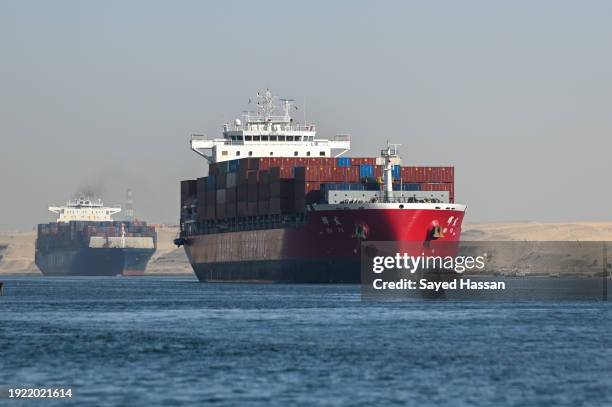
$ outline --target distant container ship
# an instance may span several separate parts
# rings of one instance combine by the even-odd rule
[[[466,205],[454,203],[454,167],[402,167],[397,146],[387,144],[378,157],[357,158],[343,156],[350,148],[350,136],[338,135],[332,139],[317,138],[315,125],[296,124],[291,116],[292,100],[282,98],[282,115],[273,115],[277,107],[271,92],[258,93],[258,113],[245,113],[242,118],[224,126],[222,138],[209,139],[204,136],[191,135],[191,149],[209,161],[209,176],[181,182],[180,236],[174,243],[183,246],[198,279],[205,282],[243,281],[264,282],[341,283],[358,283],[360,279],[360,249],[362,241],[417,241],[425,243],[432,240],[458,241]]]
[[[76,276],[97,276],[142,275],[157,246],[157,235],[154,227],[132,219],[124,221],[113,221],[111,216],[121,211],[120,207],[105,207],[101,200],[93,200],[86,197],[68,201],[67,206],[49,207],[50,211],[59,215],[56,222],[39,224],[35,252],[35,263],[44,275],[55,276],[67,275]]]

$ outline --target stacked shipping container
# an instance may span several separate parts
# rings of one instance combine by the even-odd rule
[[[323,202],[327,190],[379,190],[382,185],[382,166],[376,164],[376,158],[356,158],[342,157],[334,158],[265,157],[261,158],[246,158],[210,164],[208,177],[181,182],[181,212],[184,219],[210,220],[265,215],[274,215],[303,212],[308,204]],[[454,202],[454,167],[401,167],[397,165],[392,170],[394,191],[449,191],[450,202]],[[195,211],[187,209],[195,207]]]

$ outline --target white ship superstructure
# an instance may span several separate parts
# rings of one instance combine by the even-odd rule
[[[119,213],[122,209],[119,207],[105,207],[103,203],[100,199],[95,200],[87,198],[80,198],[69,200],[65,206],[54,206],[48,207],[48,210],[58,215],[57,223],[67,223],[71,221],[90,221],[99,222],[112,221],[112,215]]]
[[[350,150],[350,135],[337,135],[332,139],[316,138],[316,126],[312,125],[295,123],[291,115],[293,107],[293,99],[279,99],[282,103],[282,115],[272,115],[278,107],[274,103],[275,97],[268,90],[257,94],[256,102],[259,110],[255,113],[246,112],[232,123],[223,125],[223,138],[208,138],[203,135],[191,135],[191,148],[212,163],[251,157],[338,157]]]

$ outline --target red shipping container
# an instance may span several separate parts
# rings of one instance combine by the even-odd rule
[[[334,175],[334,171],[333,167],[329,166],[319,166],[318,171],[319,169],[318,179],[317,177],[316,181],[328,181],[333,180]]]
[[[304,179],[307,181],[317,181],[319,178],[319,167],[314,165],[310,165],[303,167],[304,169]]]
[[[293,173],[293,166],[291,165],[285,165],[282,167],[280,167],[280,177],[285,179],[292,178],[293,176],[292,171]]]
[[[296,167],[303,166],[307,165],[307,164],[309,160],[310,159],[306,158],[300,157],[302,158],[296,158],[293,165]]]
[[[401,172],[401,177],[403,182],[433,182],[450,183],[454,182],[454,167],[402,167]]]
[[[366,157],[355,157],[351,158],[351,166],[368,165],[375,165],[376,163],[376,158]]]
[[[449,193],[449,198],[452,203],[454,200],[454,183],[422,183],[420,184],[422,192],[423,191],[448,191]]]
[[[353,166],[351,167],[345,167],[341,168],[342,178],[339,182],[359,182],[359,167]]]
[[[261,157],[263,158],[259,158],[259,170],[267,170],[272,167],[279,166],[282,164],[282,158],[278,157]]]
[[[262,158],[259,158],[259,166],[258,170],[260,171],[267,170],[269,167],[269,160],[266,158]]]

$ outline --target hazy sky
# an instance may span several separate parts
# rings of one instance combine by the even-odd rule
[[[237,117],[255,91],[267,87],[306,106],[309,121],[317,123],[319,136],[348,133],[353,136],[353,155],[375,155],[385,140],[401,143],[404,165],[455,165],[457,200],[468,204],[467,222],[519,220],[557,221],[610,220],[612,213],[612,140],[612,1],[494,1],[346,2],[114,1],[0,1],[0,229],[28,229],[37,223],[54,219],[45,207],[63,203],[82,185],[101,189],[108,204],[122,204],[125,187],[133,188],[137,215],[151,222],[178,223],[179,180],[205,175],[206,162],[188,148],[189,133],[220,134],[222,124]]]

